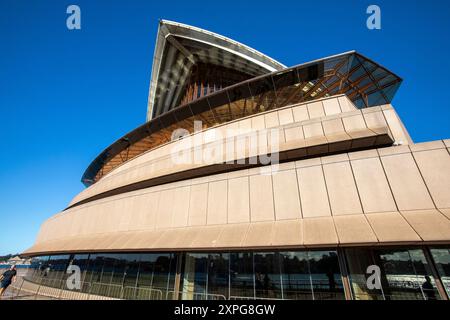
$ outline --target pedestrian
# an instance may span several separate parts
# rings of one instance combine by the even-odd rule
[[[16,281],[16,274],[17,276],[16,266],[14,265],[12,265],[9,270],[5,271],[0,277],[0,298],[9,286],[12,283]]]

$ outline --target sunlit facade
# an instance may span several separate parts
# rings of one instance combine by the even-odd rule
[[[81,179],[87,188],[74,197],[66,209],[44,222],[34,245],[22,254],[32,258],[32,266],[20,287],[36,294],[65,299],[223,300],[278,299],[311,300],[386,300],[409,299],[426,300],[449,299],[450,288],[450,139],[414,144],[391,103],[403,79],[358,52],[352,51],[290,67],[238,42],[202,29],[163,20],[159,26],[154,56],[146,122],[109,146],[89,165]],[[68,266],[80,267],[80,287],[67,288]],[[378,287],[369,284],[374,266],[380,270]]]

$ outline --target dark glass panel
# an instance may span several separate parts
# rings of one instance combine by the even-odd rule
[[[230,104],[227,92],[224,91],[209,97],[208,96],[208,100],[215,119],[217,124],[223,123],[234,119],[233,115],[230,112]]]
[[[139,266],[140,254],[127,254],[123,256],[125,264],[123,280],[123,293],[122,297],[125,299],[136,299],[137,283],[137,278],[139,270]]]
[[[283,293],[283,299],[294,300],[310,300],[313,298],[310,274],[309,269],[307,252],[281,252],[281,262]]]
[[[186,106],[179,107],[175,109],[174,108],[174,113],[175,117],[177,120],[179,122],[183,120],[187,119],[193,116],[189,105],[184,105]]]
[[[168,253],[165,254],[155,253],[153,254],[146,254],[142,255],[140,263],[136,294],[136,299],[162,299],[167,296],[167,291],[172,291],[174,288],[168,288],[169,280],[169,276],[171,269],[171,260],[172,255]]]
[[[32,258],[30,267],[27,273],[27,278],[31,280],[32,281],[39,281],[39,279],[45,275],[47,267],[49,256],[41,256],[39,257],[34,257]]]
[[[87,292],[94,292],[95,288],[94,288],[96,283],[101,283],[102,274],[104,261],[104,258],[102,254],[91,254],[89,258],[89,261],[86,275],[85,280],[90,283],[89,284],[87,288],[86,287]]]
[[[196,115],[200,114],[206,111],[210,111],[210,107],[206,98],[205,98],[198,100],[191,103],[190,106],[191,109],[193,114]]]
[[[344,291],[338,261],[337,253],[334,251],[312,251],[308,252],[309,264],[311,276],[311,280],[313,289],[313,296],[315,300],[341,300],[345,299]]]
[[[421,249],[411,250],[403,249],[405,250],[379,250],[375,251],[376,259],[380,265],[385,281],[382,280],[383,289],[386,299],[397,300],[395,299],[407,300],[428,299],[433,300],[438,298],[436,287],[424,255]]]
[[[247,108],[247,114],[249,115],[269,110],[276,108],[276,94],[272,79],[271,77],[263,77],[263,78],[252,81],[249,83],[250,91],[252,94],[253,99],[251,108]]]
[[[264,253],[254,253],[254,266],[255,288],[255,292],[256,298],[275,299],[282,299],[281,284],[281,278],[280,267],[279,254],[272,252],[266,252]]]
[[[247,253],[230,253],[230,299],[249,298],[254,298],[254,284],[253,261],[253,254],[249,252]]]
[[[229,294],[229,253],[218,253],[214,254],[209,254],[208,269],[208,278],[207,291],[209,299],[224,299],[228,298]]]
[[[63,285],[64,278],[69,261],[69,255],[57,255],[55,256],[51,256],[48,260],[40,281],[41,284],[47,286],[61,288]]]
[[[176,123],[177,123],[177,119],[175,118],[174,111],[169,111],[160,116],[160,120],[163,127],[166,128]]]
[[[440,277],[448,296],[450,296],[450,249],[432,249],[430,250],[438,272]]]

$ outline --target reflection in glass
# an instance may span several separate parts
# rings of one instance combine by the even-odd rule
[[[450,296],[450,249],[430,249],[433,258],[436,265],[437,270],[443,284],[448,296]]]
[[[386,283],[383,287],[386,299],[394,299],[408,300],[425,299],[434,300],[438,298],[438,293],[428,265],[421,249],[415,250],[384,250],[376,251],[376,258],[380,261],[383,276],[385,277]]]
[[[246,253],[230,253],[230,299],[249,298],[255,298],[254,285],[253,260],[253,254],[250,252]]]
[[[341,276],[340,270],[339,269],[337,253],[334,251],[312,251],[308,252],[308,256],[313,294],[314,300],[341,300],[345,298]]]
[[[282,252],[281,255],[282,284],[283,288],[283,298],[291,300],[313,300],[311,282],[307,255],[307,252]]]
[[[214,254],[209,254],[208,269],[208,280],[207,287],[208,299],[227,299],[229,294],[229,253],[216,253]]]
[[[185,257],[184,272],[183,280],[182,285],[182,298],[185,300],[202,300],[206,299],[207,287],[207,278],[208,254],[201,254],[187,253]]]
[[[254,253],[254,267],[255,289],[255,294],[257,298],[282,299],[281,280],[279,254],[274,252],[267,252],[265,253]]]

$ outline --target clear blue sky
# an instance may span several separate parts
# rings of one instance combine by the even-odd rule
[[[0,177],[0,254],[20,252],[31,246],[42,222],[65,207],[74,195],[83,189],[80,178],[86,167],[104,148],[121,136],[145,121],[148,88],[158,19],[162,18],[190,24],[222,34],[255,48],[289,66],[333,54],[355,49],[387,67],[402,77],[404,82],[393,103],[416,142],[450,138],[450,104],[448,99],[450,80],[450,1],[407,1],[362,1],[357,0],[339,1],[219,1],[100,1],[96,0],[50,1],[0,0],[0,134],[1,138]],[[66,27],[66,7],[71,4],[80,5],[82,14],[82,30],[70,32]],[[366,27],[366,8],[371,4],[380,5],[382,12],[382,31],[369,31]]]

